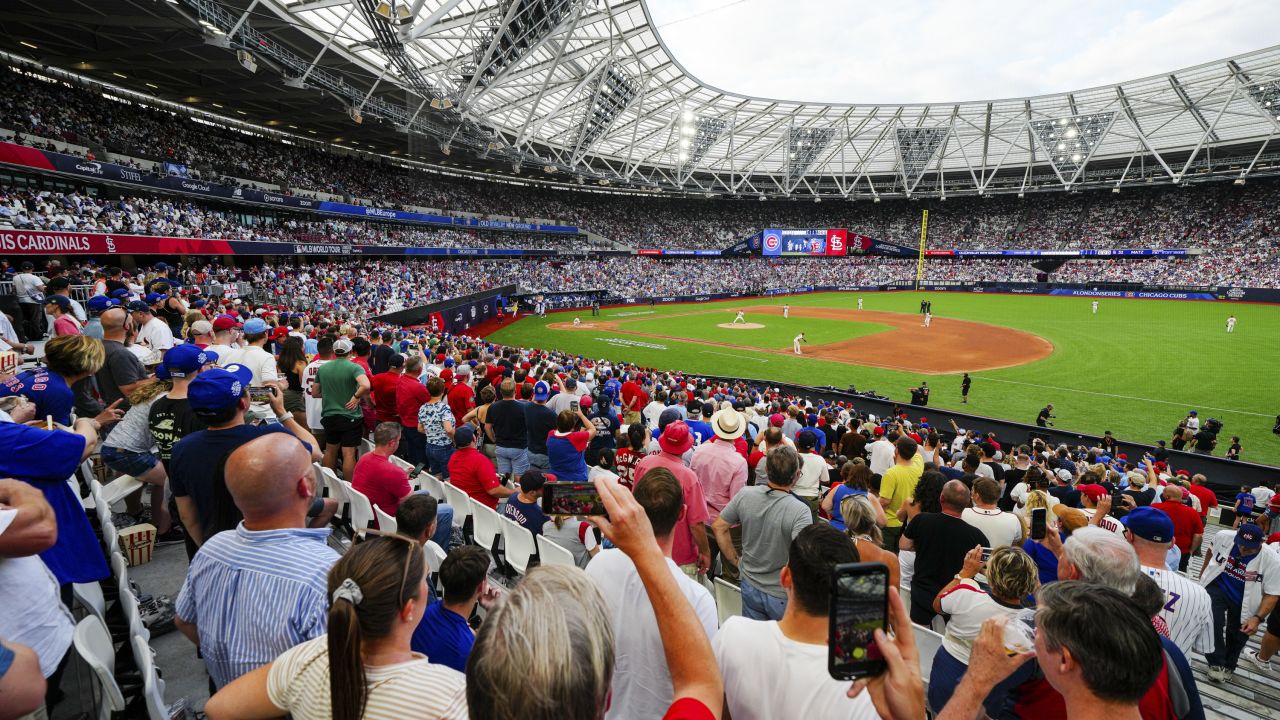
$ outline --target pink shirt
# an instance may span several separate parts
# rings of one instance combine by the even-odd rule
[[[355,465],[352,483],[353,488],[367,496],[372,504],[380,508],[389,515],[395,516],[400,501],[411,492],[407,472],[377,453],[370,452],[363,455]]]
[[[736,493],[746,485],[748,474],[747,463],[733,443],[717,439],[713,439],[696,447],[691,458],[690,468],[696,475],[704,493],[708,512],[709,522],[713,522]]]
[[[634,475],[635,483],[639,482],[647,471],[659,467],[665,468],[671,471],[681,485],[684,496],[685,516],[673,529],[673,545],[672,560],[680,566],[698,562],[698,548],[694,542],[691,527],[709,522],[707,507],[702,488],[695,473],[683,464],[681,457],[664,452],[645,457],[637,464]]]
[[[53,336],[78,335],[82,334],[80,328],[80,324],[73,316],[67,315],[63,315],[55,319],[53,326]]]

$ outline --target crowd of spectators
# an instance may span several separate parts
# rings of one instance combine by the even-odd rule
[[[920,208],[930,208],[930,246],[949,249],[1015,249],[1203,248],[1215,255],[1244,252],[1256,264],[1275,264],[1279,228],[1274,209],[1280,205],[1280,184],[1262,179],[1241,187],[1223,183],[1136,189],[1121,192],[1033,193],[1026,196],[954,197],[949,200],[821,203],[746,199],[682,199],[567,190],[447,177],[297,143],[286,145],[265,136],[233,130],[134,102],[106,98],[100,92],[8,72],[0,75],[0,125],[28,138],[53,138],[74,144],[100,146],[122,155],[178,164],[205,179],[241,178],[279,185],[284,192],[327,192],[356,202],[565,221],[631,247],[718,249],[768,227],[847,228],[876,239],[914,247],[919,235]],[[406,230],[388,232],[357,225],[321,223],[310,234],[417,245],[441,242],[468,243],[472,238]],[[194,228],[209,214],[182,203],[162,203],[158,218],[140,221]],[[545,238],[523,238],[541,248],[559,242]],[[219,227],[216,217],[208,231],[255,232]]]
[[[190,565],[176,604],[176,627],[199,647],[214,693],[204,708],[209,717],[297,717],[715,718],[726,703],[734,717],[785,717],[804,705],[814,717],[971,718],[975,716],[1084,719],[1104,715],[1200,718],[1204,711],[1187,656],[1204,653],[1211,683],[1227,683],[1244,659],[1265,673],[1280,638],[1280,532],[1268,538],[1260,525],[1280,515],[1280,501],[1267,485],[1240,491],[1234,528],[1207,528],[1217,496],[1163,449],[1141,458],[1119,454],[1110,438],[1094,446],[1022,445],[909,416],[876,417],[852,402],[812,400],[753,383],[721,381],[550,351],[378,325],[350,312],[273,305],[185,306],[166,267],[121,308],[105,293],[86,304],[103,338],[58,325],[44,348],[46,367],[21,372],[0,393],[21,398],[0,417],[0,464],[0,518],[0,579],[8,590],[0,630],[5,669],[33,684],[20,709],[39,701],[40,678],[56,688],[73,635],[56,583],[101,581],[110,570],[66,479],[106,434],[108,466],[176,496],[177,517],[138,516],[165,524],[164,542],[185,543]],[[886,671],[853,684],[832,679],[826,668],[832,569],[862,559],[886,564],[889,634],[867,636]],[[452,527],[453,507],[410,486],[414,465],[565,550],[577,567],[535,568],[513,586],[490,574],[491,552]],[[338,552],[326,541],[333,526],[351,534],[311,468],[316,460],[398,523]],[[552,480],[592,481],[609,515],[543,516],[540,498]],[[721,622],[707,583],[717,577],[741,588],[743,615]],[[919,658],[913,635],[933,625],[944,632],[935,656]],[[315,267],[290,281],[315,284],[328,269]],[[1261,655],[1244,648],[1267,620]],[[55,414],[55,430],[20,423]],[[173,325],[162,348],[150,324]],[[426,558],[445,553],[433,579]],[[369,436],[375,448],[357,459],[357,447]],[[1203,553],[1199,571],[1189,573],[1189,557]],[[921,664],[932,666],[927,694]]]

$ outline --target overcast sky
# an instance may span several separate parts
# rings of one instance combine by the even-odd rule
[[[891,2],[843,0],[647,0],[660,35],[682,66],[705,83],[730,91],[789,100],[861,103],[939,102],[993,99],[1082,89],[1161,73],[1277,44],[1280,24],[1280,0],[1059,0],[1055,2],[988,0],[898,0]]]

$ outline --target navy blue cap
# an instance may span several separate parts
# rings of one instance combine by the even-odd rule
[[[144,301],[148,304],[154,304],[162,301],[167,298],[167,295],[160,293],[153,292],[147,294]]]
[[[1251,523],[1243,523],[1237,530],[1235,540],[1236,544],[1242,548],[1249,549],[1259,548],[1263,543],[1264,534],[1261,528],[1257,524]]]
[[[1168,543],[1174,541],[1174,524],[1169,515],[1159,509],[1147,506],[1134,508],[1120,522],[1138,537],[1157,543]]]
[[[68,297],[60,295],[49,295],[43,297],[40,302],[41,305],[52,303],[57,304],[62,308],[66,309],[71,307],[71,303]]]
[[[127,298],[130,294],[129,290],[125,288],[118,288],[110,293],[110,297],[120,300]]]
[[[119,302],[113,298],[108,297],[104,295],[98,295],[90,298],[86,303],[88,311],[100,313],[104,312],[110,308],[119,306]]]
[[[236,405],[241,399],[252,380],[252,370],[236,363],[223,368],[214,368],[202,373],[192,381],[187,391],[189,404],[194,411],[212,414],[221,412]]]
[[[471,444],[474,439],[475,433],[473,426],[469,424],[462,424],[455,430],[454,439],[455,447],[465,447]]]
[[[152,313],[152,308],[146,302],[135,300],[129,303],[127,307],[130,312],[145,312]]]

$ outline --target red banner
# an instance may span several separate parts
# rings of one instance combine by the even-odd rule
[[[107,234],[27,230],[0,230],[0,253],[15,255],[133,254],[231,254],[235,252],[227,240]]]
[[[826,256],[843,256],[847,254],[848,242],[848,229],[828,229],[826,233]]]

